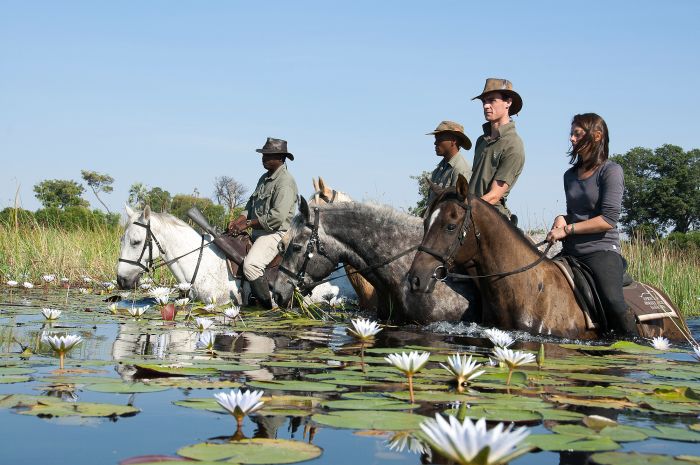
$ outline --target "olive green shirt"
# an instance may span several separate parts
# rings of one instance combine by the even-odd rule
[[[444,157],[432,172],[430,180],[441,187],[452,187],[456,185],[459,174],[462,174],[468,181],[471,177],[471,170],[469,165],[459,151],[448,162]],[[429,190],[428,205],[433,201],[436,195],[432,190]]]
[[[257,219],[265,232],[285,231],[289,229],[291,222],[296,210],[298,192],[296,182],[288,171],[285,163],[270,175],[266,172],[260,178],[253,193],[245,206],[246,215],[249,220]]]
[[[483,125],[484,134],[476,140],[472,174],[469,184],[469,191],[473,194],[480,197],[488,192],[493,181],[502,181],[508,185],[508,189],[498,203],[493,206],[509,219],[511,214],[506,205],[506,199],[522,171],[525,160],[524,146],[522,140],[517,134],[514,122],[512,121],[498,128],[498,137],[491,138],[491,124],[487,123]]]

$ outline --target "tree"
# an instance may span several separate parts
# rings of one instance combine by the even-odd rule
[[[669,230],[685,233],[700,226],[700,150],[696,149],[687,152],[677,146],[667,144],[653,150],[639,147],[631,149],[627,153],[610,158],[622,166],[625,177],[625,192],[623,196],[621,221],[629,235],[639,231],[648,234],[660,235]]]
[[[90,204],[80,196],[84,193],[84,187],[75,181],[71,180],[45,180],[35,185],[33,189],[36,197],[46,209],[53,207],[63,209],[73,206],[81,206],[86,207]]]
[[[204,197],[197,197],[193,195],[182,194],[178,194],[174,196],[172,203],[172,214],[176,216],[191,225],[194,225],[185,214],[193,205],[199,209],[211,224],[222,230],[226,227],[227,223],[226,218],[226,213],[224,207],[220,205],[216,205],[211,199]]]
[[[81,170],[81,174],[83,179],[91,189],[98,200],[104,207],[108,213],[112,214],[108,207],[99,196],[99,192],[110,193],[113,191],[112,183],[114,182],[114,178],[106,174],[102,174],[95,171]]]
[[[424,171],[419,175],[409,177],[415,180],[418,182],[418,192],[420,197],[415,207],[409,207],[408,212],[413,215],[421,217],[425,211],[427,207],[427,200],[429,196],[430,185],[427,181],[430,177],[431,173],[428,171]]]
[[[247,192],[247,188],[233,178],[228,176],[215,177],[214,188],[214,197],[217,203],[226,207],[227,211],[229,215],[233,212],[235,208],[241,204]]]
[[[129,190],[129,195],[128,200],[129,204],[137,208],[142,209],[148,204],[148,188],[144,184],[139,182],[134,182],[131,186]]]
[[[154,212],[166,212],[170,211],[172,200],[171,194],[167,191],[159,187],[155,187],[150,189],[142,183],[138,182],[132,184],[129,190],[129,203],[139,209],[143,209],[148,204]]]

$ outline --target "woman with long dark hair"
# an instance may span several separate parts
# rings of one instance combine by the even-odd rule
[[[563,255],[572,255],[591,269],[602,303],[606,311],[610,328],[626,334],[637,335],[636,323],[624,300],[622,288],[626,262],[621,255],[617,223],[619,218],[624,188],[624,176],[621,166],[609,160],[609,137],[607,125],[599,115],[592,113],[574,115],[571,126],[570,140],[572,147],[569,153],[572,167],[564,173],[564,188],[566,197],[567,213],[556,217],[546,239],[551,242],[561,240],[563,244]]]

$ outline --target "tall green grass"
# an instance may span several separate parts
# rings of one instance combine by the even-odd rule
[[[57,278],[66,277],[75,283],[80,283],[84,275],[100,281],[109,281],[115,278],[122,228],[105,226],[91,230],[67,230],[35,224],[16,226],[0,223],[0,277],[3,283],[10,279],[21,281],[27,280],[37,284],[41,282],[41,276],[45,274],[55,274]],[[634,242],[623,242],[623,254],[629,262],[629,272],[635,279],[662,288],[680,308],[686,316],[700,316],[700,251],[697,247],[679,248],[664,241],[654,243]],[[157,281],[168,284],[175,281],[166,269],[160,269],[155,277]]]
[[[679,248],[665,241],[658,241],[654,243],[640,241],[622,242],[622,253],[628,262],[628,273],[636,280],[653,285],[665,291],[686,316],[700,316],[700,249],[693,247]]]

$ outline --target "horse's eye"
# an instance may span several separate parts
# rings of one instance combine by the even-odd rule
[[[136,246],[140,244],[143,241],[139,240],[132,240],[130,241],[132,246]]]
[[[447,230],[451,232],[455,230],[457,227],[457,225],[455,224],[448,224],[446,228]]]
[[[294,244],[291,245],[291,247],[294,252],[298,252],[302,250],[302,245],[294,243]]]

